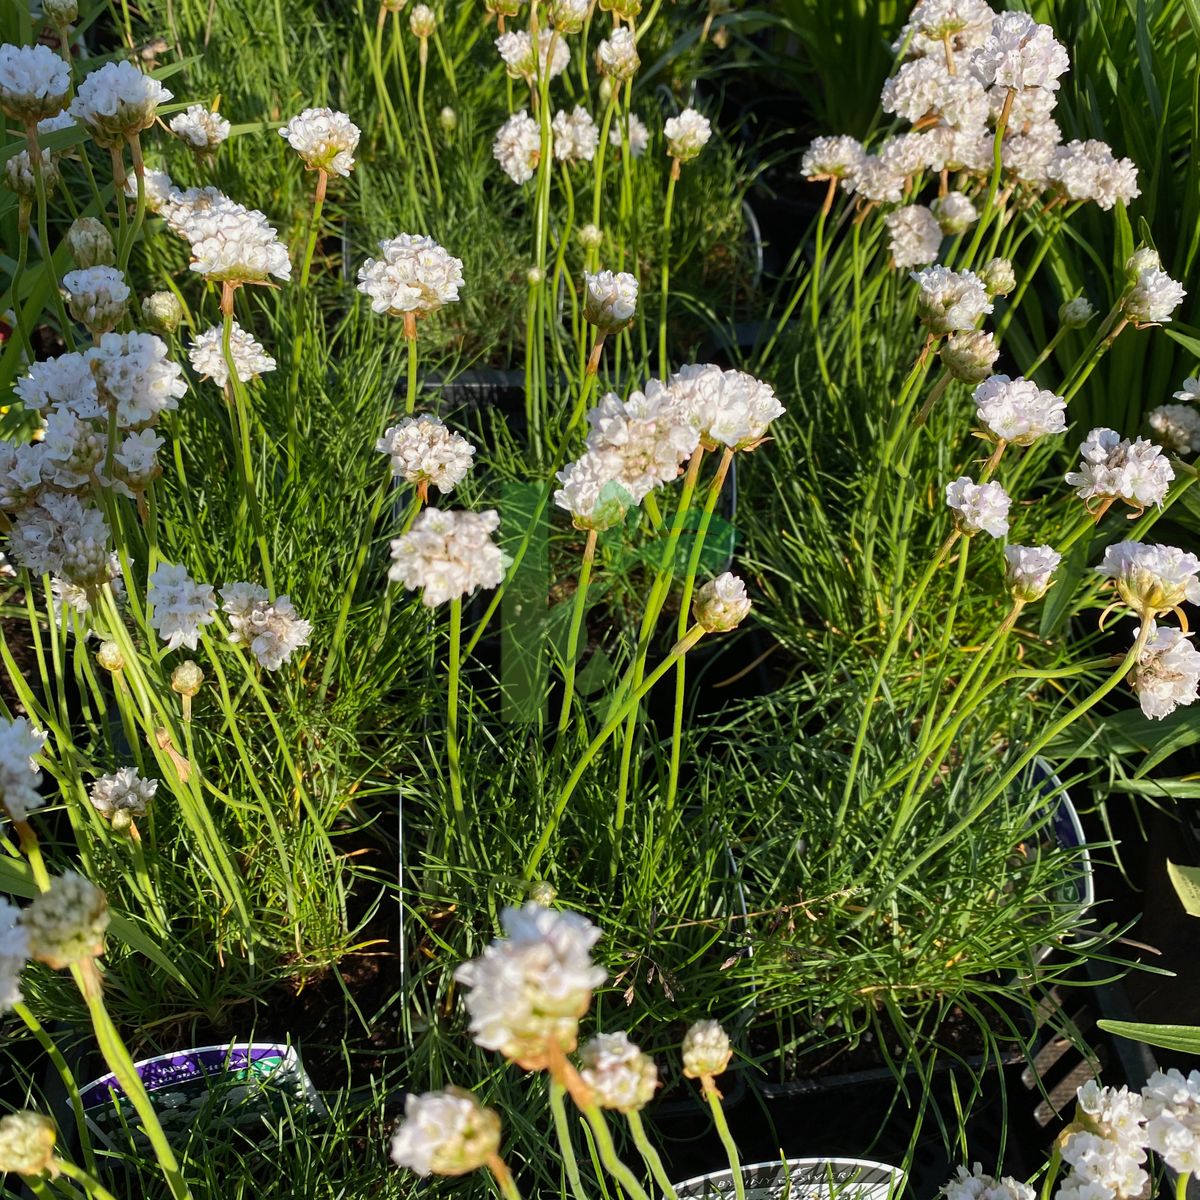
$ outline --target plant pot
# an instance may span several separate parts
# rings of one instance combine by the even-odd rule
[[[887,1200],[900,1194],[905,1184],[905,1172],[889,1165],[862,1159],[822,1158],[798,1158],[779,1162],[763,1162],[743,1166],[741,1173],[747,1200],[813,1200]],[[734,1174],[728,1169],[686,1180],[674,1186],[680,1200],[705,1200],[735,1195]]]

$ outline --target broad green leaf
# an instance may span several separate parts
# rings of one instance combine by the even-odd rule
[[[1186,912],[1192,917],[1200,917],[1200,867],[1177,864],[1167,859],[1167,874]]]
[[[1154,1046],[1187,1054],[1200,1054],[1200,1027],[1164,1024],[1150,1024],[1102,1019],[1096,1024],[1106,1032]]]

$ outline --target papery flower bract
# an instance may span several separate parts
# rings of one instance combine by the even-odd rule
[[[719,366],[690,364],[683,367],[668,380],[668,389],[676,400],[683,405],[687,418],[698,432],[701,440],[711,448],[721,445],[737,450],[751,449],[766,436],[769,425],[785,411],[771,387],[743,371],[723,370]]]
[[[224,387],[229,377],[228,365],[223,352],[224,331],[222,326],[218,325],[193,336],[188,354],[189,361],[197,374],[204,378],[210,378],[220,387]],[[230,352],[238,378],[244,384],[276,369],[276,360],[265,352],[263,346],[234,319],[230,332]]]
[[[1181,285],[1159,268],[1150,268],[1140,272],[1134,285],[1126,295],[1123,302],[1124,317],[1137,326],[1168,323],[1174,310],[1181,304],[1187,293]]]
[[[1066,426],[1066,401],[1051,391],[1039,388],[1034,381],[1023,378],[1011,379],[1006,375],[993,375],[978,385],[973,394],[977,419],[995,438],[1021,446],[1028,446],[1040,437],[1062,433]]]
[[[270,671],[278,670],[297,650],[307,645],[311,632],[311,622],[299,617],[288,595],[282,593],[272,601],[266,589],[250,583],[232,582],[220,589],[221,606],[228,619],[230,644],[246,645],[262,667]]]
[[[1173,1068],[1166,1071],[1158,1070],[1153,1073],[1142,1090],[1145,1114],[1148,1119],[1146,1144],[1162,1157],[1169,1167],[1183,1175],[1200,1173],[1200,1071],[1191,1070],[1186,1077],[1178,1070]]]
[[[605,334],[616,333],[629,324],[635,316],[639,290],[637,278],[626,272],[614,272],[605,270],[594,274],[585,274],[584,319]]]
[[[1076,140],[1056,149],[1046,169],[1046,179],[1058,184],[1070,199],[1076,201],[1093,201],[1103,210],[1111,210],[1116,203],[1128,204],[1140,194],[1137,179],[1137,168],[1129,158],[1117,159],[1108,144],[1095,140],[1082,141]]]
[[[991,313],[993,306],[982,280],[971,271],[956,272],[938,264],[910,274],[919,287],[917,303],[918,313],[931,332],[936,334],[972,330],[983,315]]]
[[[158,780],[142,778],[135,767],[122,767],[112,774],[99,777],[89,789],[89,800],[100,815],[116,824],[128,824],[131,818],[143,816],[158,787]]]
[[[1194,406],[1169,404],[1157,407],[1148,414],[1147,424],[1166,448],[1179,455],[1191,455],[1200,452],[1200,413]]]
[[[217,113],[200,104],[192,104],[183,112],[175,115],[169,123],[169,128],[184,144],[197,153],[211,154],[229,137],[231,130],[230,122]]]
[[[627,27],[622,26],[613,30],[608,39],[602,40],[599,44],[596,54],[596,62],[601,73],[614,80],[623,81],[632,77],[637,71],[640,65],[636,41],[633,31]]]
[[[587,413],[590,430],[586,444],[590,451],[611,456],[610,462],[620,464],[617,481],[638,504],[654,489],[675,479],[681,465],[695,450],[699,442],[699,435],[685,407],[672,391],[657,381],[649,381],[643,391],[633,391],[625,401],[613,393],[608,393]]]
[[[886,215],[884,219],[889,232],[889,248],[894,265],[898,270],[933,263],[938,257],[943,237],[942,226],[932,211],[923,205],[911,204]]]
[[[711,125],[708,119],[694,109],[686,108],[676,117],[668,118],[664,125],[664,134],[668,143],[668,154],[683,163],[696,158],[711,137]]]
[[[752,603],[747,594],[744,582],[730,572],[725,572],[697,588],[693,601],[692,614],[697,624],[707,633],[729,632],[738,627],[750,612]]]
[[[957,1168],[955,1176],[942,1187],[939,1194],[946,1200],[1036,1200],[1037,1193],[1034,1188],[1011,1177],[998,1178],[983,1174],[981,1163],[975,1163],[971,1172],[963,1164]]]
[[[20,46],[5,44],[0,46],[0,110],[22,124],[30,124],[59,112],[66,103],[71,85],[70,69],[60,56],[45,45]]]
[[[641,1051],[625,1032],[596,1035],[583,1044],[579,1051],[581,1066],[580,1075],[591,1090],[596,1103],[602,1108],[628,1113],[639,1111],[653,1099],[658,1083],[657,1069],[652,1059]]]
[[[816,137],[803,155],[801,169],[805,177],[816,180],[822,180],[831,178],[842,179],[852,174],[866,155],[861,143],[856,139],[847,135]]]
[[[201,627],[213,623],[216,603],[212,585],[195,582],[183,566],[160,563],[149,577],[147,600],[152,607],[151,623],[170,651],[185,646],[194,651],[197,647]]]
[[[989,36],[970,56],[970,71],[984,86],[1020,90],[1035,88],[1057,89],[1061,75],[1069,70],[1069,58],[1065,49],[1056,39],[1051,28],[1037,23],[1025,12],[1003,12],[996,15]]]
[[[1053,573],[1061,563],[1062,555],[1049,546],[1023,546],[1014,544],[1004,547],[1006,585],[1013,598],[1028,603],[1040,599],[1051,586]]]
[[[130,294],[130,290],[121,271],[111,266],[94,266],[74,270],[63,276],[62,285],[66,295],[71,316],[85,326],[94,337],[110,332],[123,320]]]
[[[514,183],[522,184],[532,177],[540,159],[541,139],[539,125],[523,108],[508,118],[498,131],[493,144],[493,156]]]
[[[98,402],[102,405],[116,405],[118,424],[126,428],[134,428],[153,423],[162,412],[175,409],[179,398],[186,394],[187,386],[180,366],[168,357],[168,347],[161,339],[151,334],[110,332],[103,335],[98,345],[86,351],[84,357],[94,377]]]
[[[49,890],[41,893],[21,913],[20,922],[28,938],[30,957],[54,969],[59,970],[101,955],[104,949],[104,935],[109,923],[109,915],[105,893],[73,870],[52,879]]]
[[[98,145],[107,148],[118,148],[126,140],[152,125],[156,118],[158,106],[171,99],[174,94],[126,60],[108,63],[87,75],[80,83],[69,110],[70,114],[85,125]]]
[[[717,1020],[708,1019],[698,1021],[691,1025],[685,1034],[682,1044],[683,1074],[689,1078],[715,1077],[725,1071],[732,1057],[733,1051],[729,1036]]]
[[[1200,401],[1200,378],[1192,377],[1186,377],[1180,389],[1173,393],[1173,398],[1182,401]]]
[[[627,116],[628,125],[629,151],[632,158],[637,159],[645,152],[649,143],[649,130],[640,117],[631,112],[622,116]],[[611,122],[609,136],[609,142],[612,147],[620,149],[623,143],[625,129],[623,120],[619,117]]]
[[[0,1014],[5,1013],[22,1000],[20,988],[21,974],[29,958],[29,949],[27,933],[19,921],[20,909],[0,897]],[[0,1170],[5,1169],[0,1161]]]
[[[34,758],[43,748],[48,734],[31,726],[26,718],[19,717],[11,720],[0,719],[0,810],[6,811],[11,820],[22,822],[26,820],[29,813],[43,806],[44,800],[40,793],[42,772]]]
[[[556,160],[569,163],[589,161],[593,159],[599,140],[599,131],[592,117],[583,107],[577,105],[570,114],[560,110],[555,116],[552,123],[554,156]]]
[[[969,384],[978,384],[990,375],[1000,352],[992,333],[979,330],[952,332],[940,348],[940,358],[951,378]]]
[[[947,504],[953,511],[957,528],[968,537],[984,531],[994,538],[1000,538],[1006,534],[1009,526],[1008,517],[1011,500],[1001,485],[993,481],[978,485],[966,476],[962,476],[946,486],[945,493]]]
[[[404,234],[380,243],[381,259],[367,259],[358,274],[358,290],[371,298],[371,307],[376,312],[399,316],[409,313],[425,316],[459,299],[458,289],[463,286],[462,261],[452,256],[429,236]]]
[[[978,214],[972,201],[961,192],[951,192],[933,200],[929,207],[939,224],[943,233],[947,235],[955,235],[965,232],[978,218]]]
[[[590,8],[590,0],[551,0],[550,9],[550,21],[561,34],[574,34],[581,31]]]
[[[1107,546],[1101,564],[1094,570],[1099,574],[1114,581],[1117,592],[1123,601],[1137,612],[1151,616],[1168,611],[1186,602],[1200,604],[1200,559],[1196,555],[1168,545],[1124,541]]]
[[[56,1137],[56,1124],[49,1116],[29,1110],[20,1110],[0,1117],[0,1174],[9,1173],[31,1179],[44,1175],[53,1168]]]
[[[589,1009],[593,991],[606,979],[606,971],[591,962],[590,952],[601,931],[578,913],[551,910],[532,902],[519,909],[507,906],[500,915],[505,937],[494,940],[481,956],[456,968],[455,980],[463,986],[472,1036],[478,1045],[498,1052],[529,1071],[543,1069],[554,1052],[568,1053],[576,1047],[578,1019]]]
[[[422,601],[430,608],[467,595],[479,588],[494,589],[504,580],[505,556],[490,538],[499,525],[499,514],[494,510],[475,512],[426,508],[417,517],[410,530],[390,543],[392,561],[388,577],[411,590],[422,589]]]
[[[620,523],[635,500],[622,481],[623,461],[620,455],[611,450],[588,450],[580,458],[566,466],[555,476],[562,485],[553,495],[555,504],[571,514],[574,526],[578,529],[603,531]]]
[[[1115,430],[1099,427],[1090,432],[1080,448],[1081,462],[1078,470],[1066,473],[1065,482],[1076,489],[1076,496],[1085,501],[1119,499],[1138,509],[1151,505],[1160,506],[1175,475],[1172,466],[1160,447],[1145,439],[1123,439]]]
[[[289,120],[279,133],[300,156],[310,170],[321,170],[343,177],[348,176],[354,165],[353,154],[358,145],[361,132],[345,113],[322,107],[306,109]]]
[[[500,1142],[500,1118],[493,1110],[483,1107],[470,1092],[453,1086],[442,1091],[408,1095],[405,1102],[405,1117],[396,1130],[391,1141],[391,1157],[396,1164],[410,1169],[424,1177],[431,1175],[458,1176],[482,1167],[498,1151]]]
[[[392,475],[423,488],[433,485],[441,494],[447,494],[465,478],[472,466],[475,447],[459,434],[451,430],[437,417],[426,413],[402,419],[398,425],[389,427],[374,445],[377,451],[389,456]]]

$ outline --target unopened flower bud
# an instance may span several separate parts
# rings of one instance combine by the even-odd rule
[[[714,1077],[724,1072],[732,1056],[732,1048],[728,1035],[717,1020],[703,1020],[691,1025],[682,1042],[683,1072],[687,1078]]]
[[[106,640],[98,648],[96,657],[99,664],[104,669],[114,673],[122,670],[125,664],[123,655],[116,641]]]
[[[417,37],[423,39],[432,36],[436,28],[436,14],[427,4],[419,4],[411,11],[409,24],[411,32]]]
[[[3,170],[5,187],[26,201],[36,200],[37,184],[33,161],[28,151],[24,150],[14,154],[5,161]],[[60,180],[60,173],[54,154],[42,148],[39,152],[41,162],[44,184],[48,193],[53,192],[57,187]]]
[[[443,131],[450,133],[456,130],[458,123],[458,117],[456,112],[451,106],[445,106],[440,110],[439,117],[439,123]]]
[[[638,281],[633,275],[623,272],[602,271],[596,274],[585,275],[584,318],[607,335],[618,332],[631,322],[636,311],[638,295]]]
[[[1141,247],[1126,262],[1126,271],[1131,280],[1136,279],[1143,271],[1161,269],[1161,259],[1157,251],[1150,247]]]
[[[953,379],[969,384],[979,383],[990,375],[1000,353],[990,332],[973,330],[952,333],[943,345],[940,354],[944,366]]]
[[[581,244],[587,249],[598,249],[602,243],[603,237],[602,231],[595,224],[587,223],[578,230],[577,235]]]
[[[0,1119],[0,1174],[9,1173],[25,1177],[35,1177],[43,1174],[52,1168],[57,1128],[53,1120],[43,1114],[26,1110],[8,1114]]]
[[[552,884],[545,880],[537,880],[530,886],[529,897],[532,902],[547,908],[553,904],[557,896],[557,890]]]
[[[601,106],[605,106],[611,101],[614,91],[614,84],[612,79],[606,75],[601,79],[599,89],[599,97]]]
[[[726,26],[722,25],[712,33],[711,40],[714,46],[720,50],[724,50],[729,46],[731,38],[730,29]]]
[[[180,301],[173,293],[166,291],[158,291],[146,296],[142,303],[142,314],[144,323],[152,332],[164,335],[174,333],[183,320],[183,310]]]
[[[599,71],[609,80],[623,82],[633,77],[640,65],[635,36],[632,30],[625,26],[613,30],[609,38],[601,41],[596,54],[596,60]]]
[[[104,949],[104,934],[110,921],[105,894],[82,876],[71,870],[52,880],[50,889],[37,897],[21,914],[20,922],[27,935],[31,958],[55,969],[61,969],[101,955]]]
[[[988,293],[993,296],[1006,296],[1016,288],[1016,279],[1013,264],[1008,258],[997,257],[992,259],[981,268],[979,274]]]
[[[1046,545],[1036,547],[1015,545],[1005,547],[1005,578],[1010,594],[1016,599],[1027,603],[1041,599],[1051,585],[1054,571],[1058,568],[1062,556],[1051,547]]]
[[[562,34],[576,34],[582,29],[589,7],[589,0],[551,0],[550,11],[550,19],[553,26]]]
[[[182,696],[188,698],[194,697],[199,691],[204,680],[204,673],[195,661],[189,659],[178,665],[171,674],[171,687],[173,691]]]
[[[526,275],[527,283],[532,287],[540,286],[544,282],[545,276],[545,271],[536,266],[532,266],[527,271]]]
[[[90,217],[80,217],[74,221],[68,229],[65,238],[70,254],[79,268],[114,265],[116,260],[113,239],[100,220]]]
[[[725,632],[735,629],[749,613],[752,606],[743,581],[727,571],[697,589],[693,603],[693,617],[706,633]]]
[[[391,1140],[391,1157],[398,1165],[405,1166],[422,1176],[433,1174],[453,1177],[466,1174],[483,1166],[500,1148],[500,1118],[493,1110],[483,1107],[469,1091],[450,1086],[443,1091],[409,1095],[406,1100],[404,1117]]]
[[[1059,309],[1059,321],[1068,328],[1081,328],[1090,322],[1096,314],[1096,310],[1092,303],[1085,297],[1081,296],[1065,302]]]
[[[408,0],[382,0],[382,7],[384,11],[391,13],[397,13],[403,10]]]
[[[78,7],[77,0],[42,0],[42,11],[46,20],[58,25],[70,24],[76,21],[78,16]]]
[[[513,18],[519,14],[522,0],[485,0],[485,7],[487,11],[495,15],[507,18]]]

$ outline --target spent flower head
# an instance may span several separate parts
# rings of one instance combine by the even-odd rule
[[[112,237],[101,221],[91,217],[81,217],[73,221],[64,238],[77,268],[83,269],[104,266],[113,266],[115,262],[115,249]]]
[[[1089,323],[1096,315],[1096,308],[1087,298],[1080,296],[1067,301],[1059,308],[1059,321],[1068,328],[1081,328]]]
[[[22,1000],[20,985],[22,972],[30,956],[27,933],[20,922],[20,908],[0,897],[0,1014],[5,1013]]]
[[[102,776],[94,782],[89,790],[89,799],[98,813],[116,826],[127,826],[132,818],[143,816],[157,789],[158,781],[153,779],[143,779],[135,767],[122,767],[112,774]]]
[[[952,332],[941,347],[940,356],[943,364],[951,377],[963,383],[974,384],[980,383],[990,375],[1000,352],[994,341],[993,333],[979,330]]]

